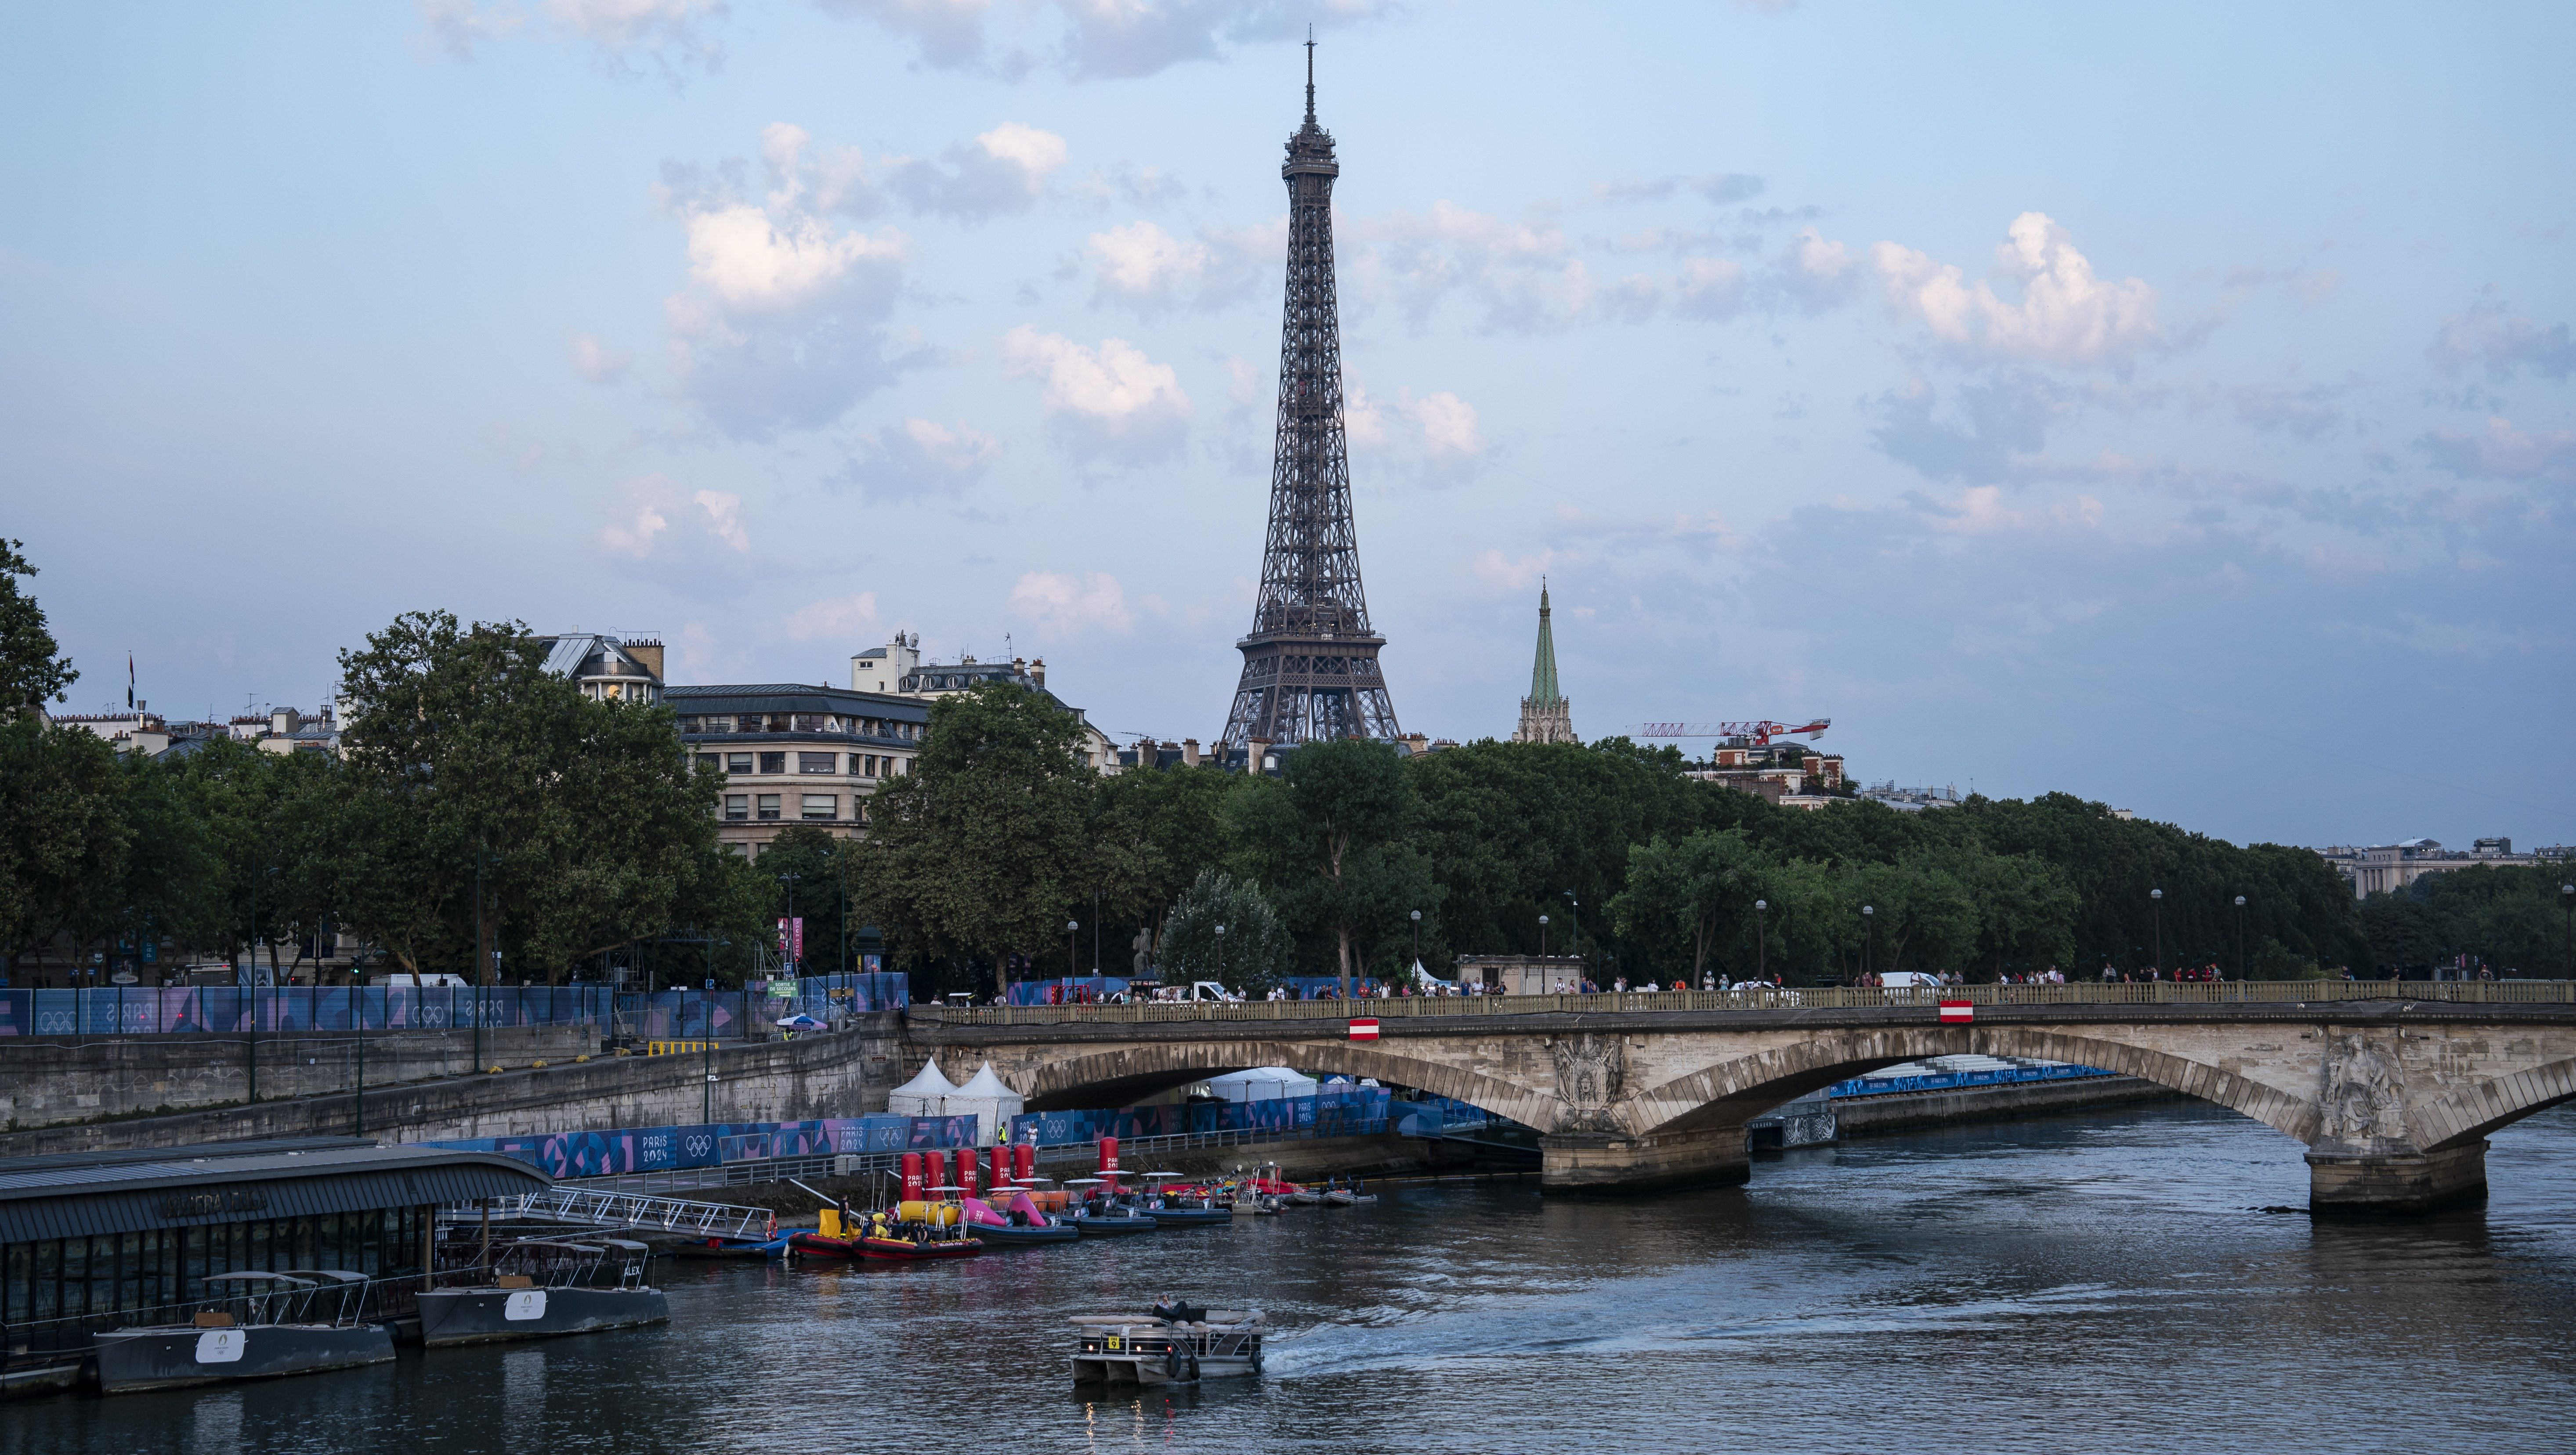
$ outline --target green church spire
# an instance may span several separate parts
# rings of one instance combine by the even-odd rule
[[[1561,700],[1556,662],[1552,641],[1551,614],[1547,589],[1543,578],[1538,631],[1531,688],[1529,697],[1531,705],[1542,708],[1554,708]]]

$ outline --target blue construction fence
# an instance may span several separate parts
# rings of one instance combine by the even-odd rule
[[[658,1040],[765,1033],[780,1019],[803,1013],[827,1021],[846,1015],[901,1008],[909,1004],[909,978],[896,972],[808,977],[795,983],[795,993],[673,990],[650,994],[614,994],[609,986],[226,986],[0,989],[0,1037],[23,1035],[225,1034],[435,1030],[582,1024]]]
[[[1833,1084],[1826,1089],[1826,1096],[1836,1098],[1947,1090],[2027,1082],[2054,1081],[2106,1076],[2116,1074],[2096,1068],[2068,1064],[2039,1067],[2014,1067],[1962,1072],[1871,1078],[1857,1078]]]
[[[557,1178],[583,1178],[703,1168],[770,1158],[899,1152],[974,1145],[977,1118],[970,1115],[932,1118],[882,1115],[779,1123],[723,1123],[559,1133],[546,1135],[438,1141],[418,1144],[458,1150],[496,1152],[518,1158]]]
[[[1295,1131],[1321,1135],[1367,1135],[1387,1132],[1391,1093],[1382,1087],[1325,1089],[1312,1096],[1237,1102],[1160,1105],[1105,1110],[1028,1113],[1011,1118],[1010,1141],[1045,1146],[1083,1144],[1107,1135],[1125,1139],[1245,1130]]]
[[[1107,976],[1092,976],[1016,982],[1009,988],[1009,1004],[1020,1006],[1102,1003],[1125,991],[1131,982],[1126,978]]]

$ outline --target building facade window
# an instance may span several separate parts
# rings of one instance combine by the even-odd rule
[[[838,818],[838,796],[831,794],[809,794],[801,795],[801,817],[807,820],[833,820]]]
[[[782,774],[786,772],[786,752],[765,752],[758,754],[760,772],[764,774]]]
[[[801,752],[797,755],[799,772],[805,774],[830,774],[838,771],[838,754],[826,752]]]
[[[744,752],[727,754],[726,771],[735,774],[750,774],[753,770],[753,757],[751,753]]]
[[[757,818],[766,821],[778,820],[781,816],[781,796],[777,794],[757,794]]]
[[[732,794],[724,797],[724,818],[729,821],[744,821],[749,818],[750,800],[748,795]]]
[[[707,753],[697,755],[696,760],[699,765],[711,770],[722,770],[722,755]]]
[[[862,776],[873,778],[878,776],[878,755],[864,755],[862,765],[863,769]]]

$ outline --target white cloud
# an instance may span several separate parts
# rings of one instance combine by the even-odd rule
[[[1826,311],[1850,300],[1865,282],[1862,260],[1840,241],[1828,241],[1813,226],[1801,229],[1770,278],[1777,290],[1799,309],[1810,314]]]
[[[1194,411],[1171,365],[1156,363],[1124,340],[1107,337],[1095,349],[1022,325],[1001,340],[1003,371],[1011,377],[1036,377],[1042,381],[1041,406],[1049,425],[1080,452],[1140,461],[1168,455],[1183,439]]]
[[[2440,469],[2465,478],[2567,481],[2576,478],[2576,431],[2527,432],[2516,428],[2507,418],[2490,416],[2483,431],[2466,435],[2445,429],[2425,434],[2416,444]]]
[[[1175,0],[1166,4],[1139,0],[1031,0],[1000,8],[984,0],[819,0],[826,10],[868,19],[917,45],[924,61],[937,68],[973,70],[1016,80],[1041,63],[1078,79],[1139,78],[1187,61],[1219,59],[1244,42],[1297,39],[1308,22],[1349,25],[1373,20],[1398,10],[1397,0],[1327,0],[1292,6],[1280,0]]]
[[[721,66],[724,50],[706,27],[727,17],[728,9],[722,0],[543,0],[537,7],[551,33],[589,41],[612,68],[622,68],[631,53],[647,52],[670,74],[673,55],[710,70]],[[460,60],[473,59],[477,46],[529,30],[527,11],[511,0],[484,6],[475,0],[416,0],[425,29],[423,38]]]
[[[739,495],[708,489],[689,492],[666,476],[656,473],[621,482],[599,506],[606,521],[593,536],[593,544],[604,554],[632,561],[682,562],[702,566],[731,557],[748,557],[751,545]]]
[[[799,641],[828,640],[853,640],[870,631],[877,617],[877,597],[873,591],[814,601],[788,614],[781,623],[786,636]]]
[[[1121,634],[1133,630],[1136,612],[1128,603],[1122,584],[1111,574],[1095,572],[1082,576],[1045,572],[1024,573],[1014,585],[1007,604],[1014,615],[1065,635],[1104,630]]]
[[[1275,278],[1286,249],[1287,223],[1284,214],[1267,225],[1240,229],[1201,229],[1188,241],[1172,237],[1151,221],[1139,221],[1091,235],[1084,251],[1094,270],[1094,301],[1122,303],[1148,315],[1184,308],[1211,308],[1227,305],[1251,293],[1256,284]]]
[[[812,212],[864,218],[876,216],[884,207],[883,195],[871,177],[861,149],[851,146],[824,148],[808,154],[812,138],[803,128],[781,121],[765,127],[761,134],[761,152],[773,206],[793,207]]]
[[[600,384],[612,384],[621,381],[632,361],[631,353],[608,349],[595,336],[575,331],[568,336],[568,355],[576,373],[589,382]]]
[[[1359,449],[1364,461],[1392,463],[1436,482],[1465,476],[1482,464],[1485,446],[1476,407],[1451,391],[1439,391],[1417,398],[1409,388],[1400,388],[1392,400],[1379,400],[1356,374],[1346,373],[1345,427],[1348,440]]]
[[[1915,502],[1933,530],[1942,534],[1985,537],[2090,533],[2100,531],[2105,511],[2101,500],[2081,495],[2037,509],[2016,509],[2005,502],[2000,486],[1974,486],[1948,499],[1915,496]]]
[[[889,160],[887,185],[915,208],[974,222],[1027,212],[1047,197],[1050,178],[1067,164],[1070,148],[1061,136],[1012,121],[977,136],[973,144],[949,147],[937,162],[913,157]]]
[[[830,157],[808,164],[804,131],[775,124],[763,133],[763,153],[774,187],[756,204],[717,188],[695,189],[667,183],[656,191],[683,227],[689,288],[664,300],[674,375],[683,394],[727,434],[754,438],[784,427],[815,427],[829,422],[890,377],[883,331],[913,252],[910,238],[892,227],[873,233],[840,227],[815,209],[830,203],[846,208],[862,203],[849,169]]]
[[[2444,373],[2455,374],[2470,363],[2482,364],[2490,379],[2507,380],[2526,367],[2539,376],[2563,381],[2576,371],[2576,341],[2566,323],[2543,328],[2532,320],[2511,315],[2498,307],[2484,306],[2445,318],[2427,355]]]
[[[1418,330],[1452,294],[1467,299],[1481,311],[1483,328],[1535,334],[1606,322],[1640,322],[1664,313],[1696,319],[1723,319],[1741,311],[1745,297],[1744,270],[1732,261],[1702,256],[1682,257],[1675,272],[1598,276],[1546,209],[1517,224],[1441,201],[1425,213],[1351,219],[1344,227],[1350,293],[1366,303],[1399,306]],[[1647,251],[1633,239],[1607,244],[1616,253]]]
[[[1871,250],[1890,313],[1907,322],[1919,322],[1945,347],[1967,361],[1978,363],[2039,362],[2074,368],[2101,367],[2124,372],[2144,353],[2164,347],[2166,340],[2156,315],[2157,293],[2137,277],[2106,283],[2074,246],[2067,230],[2042,213],[2030,212],[2016,218],[1996,253],[1995,274],[2019,287],[2019,302],[2005,300],[1986,280],[1969,286],[1961,269],[1892,242],[1879,242]]]
[[[951,426],[915,417],[864,437],[862,454],[854,458],[847,473],[871,500],[895,500],[915,498],[934,493],[955,493],[987,471],[1002,456],[1002,442],[961,422]]]

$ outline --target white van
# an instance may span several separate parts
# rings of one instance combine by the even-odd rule
[[[1890,989],[1909,988],[1937,989],[1942,987],[1938,975],[1927,972],[1911,972],[1898,971],[1885,973],[1880,976],[1881,987]]]
[[[1201,980],[1192,982],[1187,987],[1159,987],[1154,993],[1154,1001],[1161,1002],[1240,1003],[1244,998],[1229,991],[1219,982]]]

